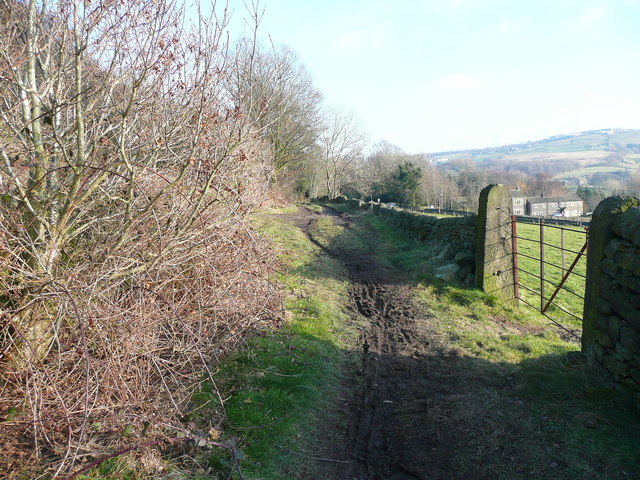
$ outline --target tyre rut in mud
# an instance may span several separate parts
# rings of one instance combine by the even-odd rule
[[[336,414],[344,428],[330,443],[325,452],[328,458],[346,458],[347,462],[325,462],[319,466],[324,478],[336,480],[420,480],[448,478],[441,475],[443,459],[433,461],[432,455],[434,448],[440,441],[438,432],[425,426],[424,412],[429,400],[430,392],[442,390],[441,380],[429,374],[429,360],[436,352],[431,331],[426,320],[413,304],[410,291],[394,274],[377,263],[371,253],[341,248],[322,247],[328,255],[338,259],[345,265],[350,275],[349,308],[361,327],[358,344],[359,357],[350,372],[345,372],[339,410]],[[322,213],[334,219],[334,224],[349,226],[349,222],[332,209],[324,208]],[[309,222],[301,222],[301,226],[313,240]]]

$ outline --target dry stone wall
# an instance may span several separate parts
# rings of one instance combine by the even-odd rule
[[[401,230],[415,238],[430,244],[430,248],[434,251],[436,262],[440,264],[433,272],[435,276],[445,281],[450,281],[456,278],[468,284],[472,284],[475,278],[476,229],[477,215],[471,215],[464,217],[441,217],[413,212],[372,202],[366,202],[359,200],[350,199],[346,201],[350,207],[365,210],[371,210],[376,214],[384,217]]]
[[[582,344],[584,351],[591,354],[608,370],[619,385],[631,391],[640,407],[640,198],[611,197],[602,202],[595,210],[590,227],[586,293]]]
[[[442,217],[409,211],[377,203],[353,199],[338,199],[354,209],[368,210],[385,217],[402,231],[428,244],[434,255],[433,262],[436,266],[432,272],[436,278],[446,281],[451,281],[457,278],[469,286],[473,285],[507,302],[512,302],[515,297],[514,265],[513,261],[511,215],[512,202],[508,188],[502,185],[492,184],[484,188],[480,194],[478,214],[459,217]]]

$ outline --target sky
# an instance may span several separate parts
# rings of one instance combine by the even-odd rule
[[[502,145],[545,138],[552,135],[604,128],[640,128],[640,0],[260,0],[259,7],[263,14],[257,33],[263,42],[285,45],[297,53],[328,104],[356,114],[371,144],[384,139],[412,154]],[[246,11],[243,0],[229,0],[233,18],[231,26],[237,32]]]

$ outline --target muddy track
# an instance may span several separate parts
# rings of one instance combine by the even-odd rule
[[[347,267],[350,277],[350,311],[361,327],[358,348],[360,353],[351,371],[345,373],[336,423],[342,425],[341,431],[333,436],[325,454],[330,458],[344,458],[342,462],[326,462],[319,465],[324,479],[331,480],[421,480],[451,478],[441,475],[443,459],[433,459],[433,447],[439,443],[438,434],[424,425],[424,415],[431,391],[442,390],[439,380],[430,376],[428,357],[434,354],[433,335],[411,300],[408,289],[393,274],[382,267],[367,253],[322,247],[328,254],[338,259]],[[332,217],[336,224],[347,225],[348,221],[331,209],[325,208],[323,213]],[[313,241],[309,227],[314,219],[302,217],[298,223]]]
[[[413,466],[404,461],[395,441],[397,426],[397,409],[409,397],[408,384],[399,380],[410,372],[410,366],[397,360],[403,355],[411,355],[417,337],[414,326],[415,315],[395,289],[381,284],[364,282],[354,284],[351,289],[351,300],[358,313],[370,321],[361,336],[362,350],[360,390],[356,394],[354,408],[359,414],[354,426],[353,456],[356,461],[356,474],[346,478],[371,479],[395,478],[400,479],[422,478],[408,469]]]
[[[549,417],[536,408],[535,401],[517,383],[529,378],[510,362],[499,362],[469,354],[459,342],[458,331],[446,328],[460,315],[447,304],[437,305],[437,297],[428,298],[422,305],[415,297],[416,285],[378,261],[373,253],[384,248],[363,225],[326,208],[322,213],[336,224],[352,229],[328,240],[317,220],[324,217],[303,208],[291,218],[319,246],[329,255],[343,264],[349,275],[349,299],[346,306],[351,316],[344,339],[348,346],[345,350],[346,366],[332,404],[324,406],[313,449],[304,455],[314,462],[315,472],[299,480],[512,480],[586,478],[628,479],[640,477],[611,469],[607,457],[591,452],[588,468],[597,476],[584,477],[585,466],[566,454],[566,449],[576,434],[571,430],[571,437],[557,433],[572,422],[580,429],[592,429],[594,424],[584,424],[584,411],[575,417]],[[530,360],[535,371],[570,368],[557,363],[554,355]],[[469,312],[462,322],[475,320],[474,312]],[[502,322],[498,315],[491,319],[498,327]],[[522,326],[515,324],[509,327],[517,333]],[[486,347],[476,340],[478,348]],[[612,474],[599,476],[602,471]]]

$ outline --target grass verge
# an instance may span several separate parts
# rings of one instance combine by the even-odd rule
[[[314,427],[336,387],[345,357],[342,342],[345,315],[341,309],[346,294],[347,278],[341,263],[325,255],[295,223],[290,216],[296,212],[290,209],[278,211],[260,218],[262,233],[272,239],[280,252],[282,267],[276,280],[287,290],[288,298],[285,305],[288,321],[279,331],[264,333],[249,340],[244,348],[225,360],[216,375],[220,395],[225,399],[226,424],[215,430],[222,440],[236,442],[241,452],[241,469],[246,478],[261,479],[313,478],[313,463],[307,456],[316,441]],[[216,454],[198,461],[209,478],[237,478],[233,472],[231,459],[226,455]],[[201,424],[210,412],[219,408],[218,395],[213,385],[207,383],[194,399],[199,405],[206,405],[193,420]],[[321,244],[342,233],[341,227],[333,227],[329,219],[319,217],[312,227],[314,240]]]

